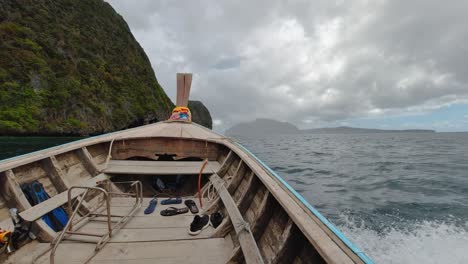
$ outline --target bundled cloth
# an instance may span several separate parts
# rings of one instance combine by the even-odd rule
[[[192,118],[191,113],[188,107],[180,106],[178,106],[173,109],[170,119],[169,117],[169,120],[174,120],[190,122]]]

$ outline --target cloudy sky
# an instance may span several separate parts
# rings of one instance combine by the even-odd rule
[[[148,54],[158,79],[169,96],[175,101],[175,72],[194,72],[191,98],[203,101],[212,113],[216,130],[221,131],[241,121],[249,121],[259,117],[272,118],[293,123],[301,128],[343,125],[382,128],[431,128],[440,131],[453,131],[468,130],[468,0],[441,1],[437,0],[364,0],[292,0],[229,1],[151,0],[110,0],[111,4],[126,20],[136,38]]]

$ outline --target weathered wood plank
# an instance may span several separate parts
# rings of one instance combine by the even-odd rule
[[[253,171],[247,171],[246,170],[245,175],[240,182],[239,185],[233,194],[232,193],[233,198],[236,202],[237,203],[245,193],[249,186],[247,185],[251,183],[250,181],[252,176]]]
[[[245,178],[245,173],[246,167],[242,161],[241,159],[238,164],[235,172],[232,179],[229,184],[227,189],[230,194],[234,194],[234,192],[238,187],[243,178],[244,176]]]
[[[179,215],[168,217],[164,217],[160,216],[159,212],[155,212],[149,215],[145,215],[135,216],[126,223],[123,229],[147,229],[170,228],[188,228],[193,220],[194,216],[190,214],[191,215]],[[98,217],[91,220],[91,221],[85,225],[90,228],[105,228],[107,225],[107,217]],[[114,220],[118,220],[120,218],[111,218]]]
[[[292,220],[289,218],[285,228],[282,234],[278,239],[278,243],[276,252],[275,256],[271,262],[272,263],[284,263],[291,260],[294,255],[295,251],[297,251],[295,242],[297,239],[296,232],[297,228],[294,224]]]
[[[177,160],[189,157],[197,157],[203,159],[207,158],[211,161],[216,160],[218,153],[218,145],[207,141],[195,140],[190,140],[184,139],[184,137],[197,138],[197,134],[191,136],[186,133],[182,133],[182,127],[179,127],[178,131],[172,131],[171,127],[167,127],[169,129],[162,134],[171,134],[172,137],[181,137],[168,139],[166,138],[149,138],[115,141],[112,148],[112,158],[115,160],[127,160],[133,157],[144,157],[153,160],[157,160],[159,155],[173,155],[174,159]],[[189,126],[188,130],[193,132]]]
[[[240,195],[241,197],[236,201],[235,201],[241,215],[246,211],[252,200],[255,195],[254,191],[256,187],[256,185],[252,183],[255,177],[253,173],[254,172],[251,172],[246,184],[248,185],[244,190],[244,192]],[[220,225],[219,225],[214,234],[214,237],[223,237],[228,233],[229,233],[232,227],[232,224],[229,218],[225,218]],[[249,193],[250,199],[248,196]]]
[[[214,239],[189,240],[181,241],[148,242],[130,243],[109,243],[92,259],[90,263],[134,263],[147,264],[162,263],[191,263],[196,264],[205,263],[209,264],[216,263],[225,263],[232,249],[232,245],[226,239],[220,238]],[[87,243],[65,242],[58,247],[55,259],[57,263],[83,263],[90,254],[94,251],[95,245]],[[51,245],[43,243],[37,243],[25,251],[21,249],[8,259],[6,263],[25,264],[30,264],[32,259],[42,251],[46,250]],[[49,264],[49,253],[35,260],[35,264]]]
[[[176,75],[177,90],[176,97],[176,105],[179,106],[183,106],[182,104],[184,91],[185,87],[184,82],[185,84],[184,75],[179,73],[177,74]]]
[[[0,221],[10,218],[9,209],[6,203],[6,202],[3,197],[1,191],[0,193]]]
[[[138,242],[168,241],[175,240],[190,240],[194,239],[197,240],[202,239],[211,238],[213,232],[213,228],[211,226],[203,230],[200,234],[196,236],[192,236],[188,234],[188,226],[186,227],[181,227],[149,229],[120,229],[115,235],[114,233],[110,241],[110,242],[115,243]],[[79,229],[80,232],[86,232],[98,234],[105,234],[108,227],[96,228],[89,227],[86,225]],[[94,242],[98,240],[98,238],[89,237],[78,235],[73,235],[65,239],[70,240],[74,240],[78,239],[84,241]]]
[[[98,168],[93,159],[91,155],[86,147],[84,147],[77,149],[77,152],[76,152],[79,158],[82,162],[87,171],[93,176],[95,176],[99,174],[100,172],[99,168]]]
[[[67,179],[61,169],[55,156],[51,156],[51,157],[44,159],[42,162],[44,168],[48,174],[49,178],[59,193],[62,192],[66,191],[70,186],[70,185]]]
[[[227,155],[222,164],[217,172],[217,174],[221,176],[221,177],[225,175],[227,172],[233,161],[235,160],[236,156],[232,151],[229,151],[228,155]]]
[[[252,233],[255,239],[258,240],[258,239],[261,235],[265,229],[269,220],[273,214],[274,210],[274,198],[270,193],[269,191],[266,191],[259,206],[258,207],[254,212],[255,216],[255,219],[252,224]]]
[[[34,221],[56,208],[63,205],[69,200],[67,195],[68,191],[64,191],[39,204],[38,204],[33,207],[30,206],[23,211],[18,214],[27,221]],[[84,182],[79,186],[84,186],[88,187],[97,185],[97,182],[109,179],[111,177],[105,174],[101,174],[97,176],[88,180]],[[85,191],[82,189],[75,189],[72,193],[72,198],[76,198],[77,196],[82,194]]]
[[[293,225],[294,225],[292,221],[282,208],[276,205],[270,210],[274,210],[274,214],[270,217],[268,223],[265,224],[265,229],[261,237],[257,240],[259,245],[260,251],[266,263],[271,263],[275,257],[279,254],[285,254],[280,252],[285,245],[283,245],[289,241],[285,241],[292,235],[291,233]]]
[[[238,247],[235,247],[231,254],[231,255],[228,260],[227,263],[232,264],[239,263],[243,263],[244,258],[242,254],[242,251],[240,246],[236,246]]]
[[[247,226],[234,201],[224,185],[224,181],[215,173],[210,179],[213,184],[218,192],[219,195],[224,204],[238,236],[239,242],[245,259],[247,263],[263,263],[263,260],[261,256],[257,245],[252,234]]]
[[[248,182],[246,190],[244,192],[237,202],[238,204],[239,211],[243,214],[245,213],[253,199],[255,195],[255,190],[257,190],[260,183],[260,182],[257,178],[253,172],[252,172]]]
[[[139,161],[117,160],[111,160],[108,165],[104,172],[112,174],[129,174],[152,175],[156,175],[160,174],[165,175],[190,174],[198,174],[201,168],[203,162],[193,161],[188,162],[188,161],[181,162],[177,161],[171,161],[167,162],[163,161]],[[214,173],[219,170],[220,164],[216,161],[209,161],[202,174],[210,174]]]
[[[23,165],[19,167],[13,168],[12,171],[14,172],[16,181],[19,183],[17,184],[29,183],[35,180],[41,179],[42,178],[47,177],[47,172],[43,169],[40,161],[36,162],[35,162],[28,164]]]
[[[179,106],[185,106],[185,108],[188,104],[188,101],[192,79],[192,74],[188,73],[177,73],[177,90],[176,105]]]

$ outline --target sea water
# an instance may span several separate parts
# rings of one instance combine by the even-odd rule
[[[257,138],[238,138],[239,141],[286,180],[315,207],[344,233],[357,246],[377,263],[468,263],[468,133],[386,133],[384,134],[332,134],[277,135]]]
[[[250,138],[237,138],[240,142],[291,184],[296,190],[344,233],[355,244],[377,263],[468,263],[468,133],[387,133],[383,134],[328,134],[279,135]],[[77,138],[12,138],[0,137],[0,158],[5,158],[64,143]]]

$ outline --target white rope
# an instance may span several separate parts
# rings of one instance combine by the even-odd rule
[[[108,165],[108,163],[112,156],[111,157],[111,152],[114,141],[117,138],[113,138],[110,144],[108,153],[105,164],[104,165],[102,170],[106,169]]]
[[[209,182],[208,182],[207,186],[202,193],[202,197],[206,197],[209,203],[210,202],[214,200],[219,196],[214,186],[211,181]],[[224,176],[223,186],[227,186],[232,178],[234,177],[232,176],[226,176],[225,178]],[[206,196],[204,195],[207,194]]]
[[[250,228],[250,224],[244,220],[242,219],[240,222],[236,223],[236,227],[238,227],[235,229],[240,228],[240,231],[245,231],[249,233],[251,232]]]

